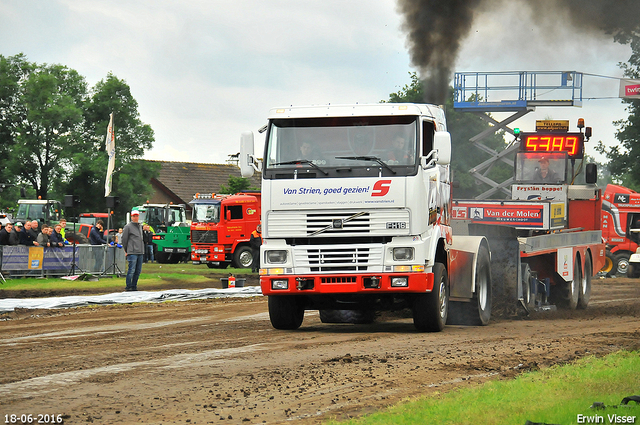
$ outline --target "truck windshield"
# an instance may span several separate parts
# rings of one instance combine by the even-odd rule
[[[167,226],[165,219],[168,218],[168,226],[173,226],[177,226],[181,223],[186,223],[186,214],[184,208],[180,207],[169,207],[169,213],[167,218],[165,216],[167,207],[163,206],[145,206],[145,209],[139,209],[140,215],[139,222],[148,224],[154,228]]]
[[[194,205],[192,214],[192,222],[209,222],[218,223],[220,220],[220,202],[215,204],[198,204]]]
[[[515,180],[519,183],[542,184],[561,184],[566,182],[567,156],[566,152],[524,152],[517,154],[515,164]]]
[[[346,168],[350,170],[382,167],[406,175],[415,169],[417,162],[417,118],[413,116],[381,116],[377,117],[341,117],[286,119],[271,120],[267,142],[265,168],[272,173],[279,173],[289,169],[302,167],[315,171],[318,177],[335,176],[335,172]],[[385,167],[380,161],[390,167]]]
[[[16,220],[20,220],[24,221],[28,219],[31,220],[37,220],[42,222],[46,221],[47,217],[48,204],[38,203],[31,204],[27,203],[20,203],[19,206],[18,211],[16,215]]]

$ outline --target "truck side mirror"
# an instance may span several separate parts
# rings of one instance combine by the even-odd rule
[[[437,131],[434,135],[434,148],[437,152],[437,164],[442,165],[446,165],[450,163],[451,159],[451,137],[449,132],[443,131]]]
[[[586,165],[585,172],[585,179],[587,184],[595,184],[597,181],[597,165],[594,163],[590,163]]]
[[[253,176],[254,172],[254,168],[253,164],[254,158],[254,137],[252,132],[245,132],[241,134],[240,149],[240,154],[238,163],[241,171],[241,176],[245,178]]]

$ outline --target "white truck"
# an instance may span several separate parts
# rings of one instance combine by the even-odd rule
[[[490,319],[492,304],[489,243],[484,236],[453,236],[451,225],[450,171],[451,143],[443,110],[438,106],[411,104],[374,104],[364,105],[294,107],[273,109],[270,113],[263,164],[254,157],[253,133],[242,134],[240,164],[242,175],[249,178],[256,170],[262,172],[262,236],[260,281],[263,294],[267,294],[271,324],[278,329],[297,329],[302,323],[305,310],[320,310],[320,318],[326,322],[344,320],[343,310],[352,312],[354,321],[370,322],[375,311],[411,308],[416,329],[427,331],[441,331],[446,324],[451,302],[455,302],[469,323],[486,324]]]
[[[253,135],[245,132],[241,139],[240,169],[245,178],[260,170],[262,174],[262,237],[260,278],[262,293],[267,294],[271,324],[278,329],[296,329],[302,325],[305,310],[319,310],[322,322],[372,322],[377,311],[411,308],[415,327],[422,331],[441,331],[446,323],[485,325],[490,321],[492,308],[498,304],[513,312],[520,304],[526,311],[555,308],[556,304],[572,309],[588,307],[592,275],[604,265],[605,251],[601,229],[601,190],[595,184],[597,171],[593,163],[586,166],[586,185],[571,185],[582,168],[576,161],[584,160],[584,143],[592,133],[546,133],[542,127],[521,137],[521,151],[516,154],[512,200],[452,201],[450,178],[451,140],[441,107],[419,104],[375,104],[371,105],[333,105],[271,109],[266,135],[263,162],[254,157]],[[556,170],[551,179],[536,180],[535,173],[551,161]]]

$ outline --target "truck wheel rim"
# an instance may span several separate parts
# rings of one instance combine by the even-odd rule
[[[483,311],[486,307],[487,303],[487,281],[486,276],[483,272],[480,277],[478,282],[479,286],[478,291],[478,299],[480,307]]]
[[[446,285],[444,279],[441,279],[440,284],[439,303],[440,301],[440,314],[441,318],[444,318],[446,313],[446,298],[447,300],[446,293]]]
[[[622,274],[626,274],[628,270],[629,262],[627,259],[621,259],[617,264],[617,273]]]
[[[251,254],[248,252],[243,252],[240,257],[240,263],[245,267],[250,267],[253,260],[252,254]]]

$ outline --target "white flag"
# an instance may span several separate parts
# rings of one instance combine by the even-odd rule
[[[114,170],[115,164],[115,137],[113,123],[113,112],[110,115],[110,121],[107,130],[106,141],[106,145],[105,149],[109,156],[108,165],[105,184],[105,197],[110,195],[111,191],[112,183],[112,175]]]

